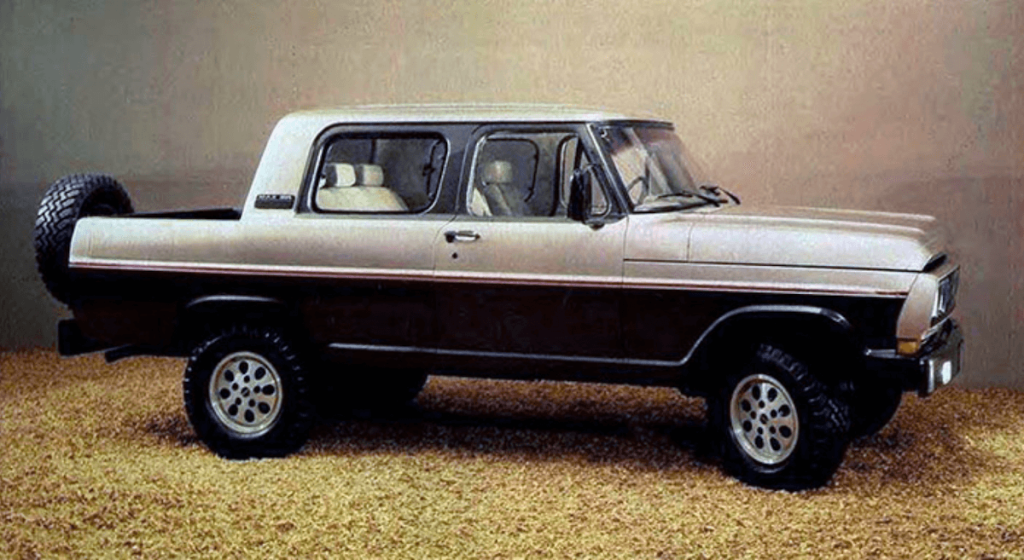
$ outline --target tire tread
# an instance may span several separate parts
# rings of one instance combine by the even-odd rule
[[[298,451],[306,441],[314,419],[313,410],[310,404],[309,383],[300,353],[279,330],[269,327],[242,324],[228,326],[196,346],[191,355],[183,379],[183,394],[186,412],[190,422],[200,439],[219,456],[231,459],[243,459],[257,457],[282,457]],[[233,340],[238,340],[272,351],[285,367],[278,373],[287,379],[288,409],[283,415],[278,426],[263,436],[249,440],[234,438],[219,428],[206,408],[205,385],[209,379],[211,355],[216,355],[217,347]]]
[[[847,405],[841,400],[832,397],[826,385],[816,378],[803,363],[779,347],[768,344],[757,345],[754,355],[755,361],[785,374],[792,381],[790,389],[798,403],[805,403],[800,409],[800,437],[805,438],[787,461],[777,468],[763,467],[744,457],[732,441],[729,431],[728,395],[738,374],[731,375],[726,387],[712,399],[712,419],[720,433],[721,454],[725,463],[724,468],[746,483],[773,489],[802,490],[826,485],[841,462],[849,439],[850,415]]]
[[[70,303],[71,295],[68,261],[72,236],[78,220],[91,214],[99,203],[107,204],[116,214],[126,214],[134,211],[129,195],[122,185],[111,176],[99,174],[73,174],[61,178],[49,187],[40,203],[34,227],[33,238],[37,269],[47,289],[55,299],[66,304]]]

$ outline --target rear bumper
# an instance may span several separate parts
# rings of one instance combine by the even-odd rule
[[[160,347],[140,345],[128,345],[116,346],[93,339],[84,334],[75,319],[66,319],[58,321],[58,350],[59,354],[66,357],[101,351],[105,351],[105,358],[107,362],[113,362],[125,358],[142,355],[175,356],[183,356],[187,354]]]
[[[915,356],[901,356],[896,354],[894,350],[869,350],[866,357],[868,369],[880,376],[900,379],[905,390],[918,392],[920,396],[928,396],[940,387],[948,384],[961,373],[963,368],[964,342],[960,327],[955,321],[949,320],[945,328],[929,342],[925,348]]]

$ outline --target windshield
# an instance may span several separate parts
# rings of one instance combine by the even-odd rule
[[[726,202],[715,193],[703,187],[711,184],[702,170],[686,150],[682,143],[672,130],[665,126],[651,125],[641,126],[605,126],[599,129],[599,136],[625,188],[635,213],[676,210],[681,208]]]

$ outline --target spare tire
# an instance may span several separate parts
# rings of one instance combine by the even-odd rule
[[[70,302],[69,254],[72,237],[77,221],[83,217],[117,215],[132,213],[133,209],[129,195],[123,186],[111,176],[92,174],[76,174],[61,178],[49,187],[40,204],[34,229],[34,243],[38,271],[49,292],[58,300],[66,304]]]

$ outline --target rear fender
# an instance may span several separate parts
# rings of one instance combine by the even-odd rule
[[[182,309],[176,331],[176,340],[187,351],[211,334],[228,325],[241,323],[271,325],[292,330],[300,324],[292,307],[281,300],[271,297],[235,294],[219,294],[199,297],[186,303]]]

